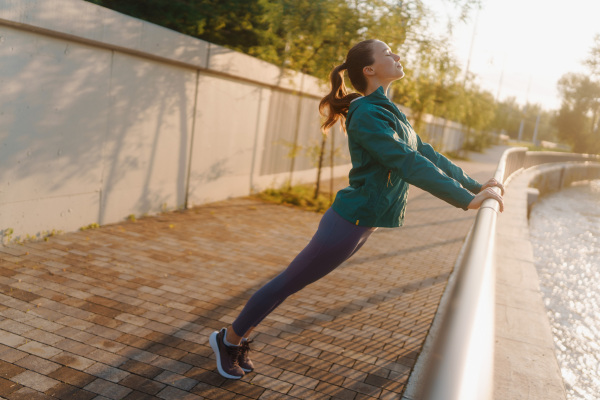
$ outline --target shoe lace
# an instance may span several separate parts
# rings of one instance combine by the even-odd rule
[[[226,345],[225,347],[230,359],[232,360],[232,364],[234,365],[238,365],[238,358],[240,354],[241,348],[242,347],[231,347]]]
[[[243,341],[240,348],[240,355],[245,361],[248,357],[248,353],[250,352],[250,343],[254,342],[252,341],[254,340],[245,340],[247,341]]]

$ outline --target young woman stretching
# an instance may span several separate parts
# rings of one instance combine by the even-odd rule
[[[502,184],[493,179],[482,185],[468,176],[462,170],[421,140],[411,127],[406,117],[385,95],[390,83],[405,76],[398,56],[384,43],[377,40],[367,40],[357,44],[348,53],[344,63],[334,68],[331,73],[331,92],[322,99],[318,109],[328,117],[323,126],[327,129],[339,121],[346,126],[352,166],[349,176],[350,185],[338,192],[331,208],[325,213],[313,238],[285,270],[265,285],[252,296],[231,326],[212,333],[209,342],[216,355],[218,371],[224,377],[237,380],[254,368],[248,356],[249,348],[248,336],[257,325],[289,296],[326,275],[358,251],[377,227],[399,227],[403,222],[409,184],[413,184],[456,207],[476,210],[486,198],[497,199],[503,211],[502,197],[490,188],[497,186],[504,192]],[[352,85],[360,93],[346,93],[343,71],[347,70]]]

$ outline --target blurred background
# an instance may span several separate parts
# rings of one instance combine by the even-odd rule
[[[281,66],[326,79],[332,66],[342,62],[348,49],[355,43],[366,38],[377,38],[387,43],[402,56],[406,77],[394,85],[390,94],[395,102],[409,108],[416,131],[422,132],[424,114],[431,114],[461,123],[471,130],[467,150],[482,150],[491,139],[489,133],[506,140],[525,142],[531,149],[540,147],[590,153],[600,153],[600,30],[594,20],[600,13],[600,3],[582,0],[568,2],[532,0],[406,0],[345,0],[133,0],[125,2],[114,0],[87,0],[147,21],[242,52]]]

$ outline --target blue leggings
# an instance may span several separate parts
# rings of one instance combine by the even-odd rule
[[[238,336],[242,336],[251,328],[255,327],[289,296],[328,274],[359,250],[376,228],[357,226],[339,216],[331,207],[322,218],[317,231],[310,242],[296,257],[286,269],[266,284],[251,297],[236,320],[232,324],[233,330]]]

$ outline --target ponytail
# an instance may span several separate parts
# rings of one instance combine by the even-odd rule
[[[349,107],[351,101],[361,96],[359,93],[348,93],[344,80],[344,71],[346,69],[346,63],[343,63],[332,70],[330,74],[331,90],[321,101],[319,105],[319,111],[326,119],[322,125],[323,132],[327,132],[338,120],[341,121],[342,128],[345,130],[345,120]]]
[[[369,39],[358,43],[350,49],[344,63],[333,68],[330,74],[331,90],[321,101],[319,105],[319,111],[326,119],[322,125],[323,132],[326,132],[339,120],[344,130],[346,129],[345,122],[351,101],[362,96],[358,93],[348,93],[344,80],[344,71],[348,70],[348,75],[353,86],[358,92],[364,93],[367,86],[367,82],[363,72],[364,67],[373,64],[374,60],[372,52],[372,43],[376,41],[375,39]]]

